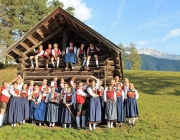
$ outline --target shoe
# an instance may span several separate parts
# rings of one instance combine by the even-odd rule
[[[37,68],[39,68],[39,66],[34,67]]]
[[[22,123],[25,124],[25,120],[24,119]]]
[[[72,67],[72,70],[74,70],[74,67]]]
[[[16,123],[12,125],[14,126],[12,127],[16,127]]]
[[[119,127],[122,127],[122,123],[121,122]]]
[[[51,124],[50,122],[49,127],[52,127],[52,123]]]
[[[56,126],[55,125],[55,123],[52,123],[52,127]]]
[[[99,65],[96,65],[96,67],[99,67]]]
[[[41,125],[41,121],[39,124],[39,128]]]
[[[47,126],[46,123],[43,123],[44,126]]]
[[[59,66],[55,67],[58,68],[59,68]]]
[[[65,70],[69,69],[67,68],[66,66]]]
[[[114,124],[115,128],[117,127],[118,123],[116,123]]]
[[[30,66],[32,67],[29,67],[29,69],[34,69],[34,66]]]

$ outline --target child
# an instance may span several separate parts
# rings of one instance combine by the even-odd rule
[[[124,92],[121,88],[121,84],[119,84],[121,83],[117,84],[116,94],[117,102],[116,100],[117,114],[117,122],[120,123],[120,127],[121,127],[123,122],[125,121],[124,114],[124,103],[123,105],[124,97]]]
[[[89,66],[89,62],[91,57],[94,57],[96,61],[96,67],[99,67],[98,62],[98,52],[100,50],[96,47],[95,47],[93,43],[90,43],[90,45],[87,50],[87,59],[86,66],[88,67]]]
[[[108,124],[108,128],[113,128],[113,121],[114,123],[117,119],[117,115],[116,102],[116,93],[117,92],[113,91],[113,88],[111,84],[110,86],[109,84],[108,89],[104,94],[104,101],[106,102],[105,115],[105,119],[106,119]]]
[[[67,90],[67,95],[66,93],[63,100],[64,106],[62,112],[62,114],[61,123],[65,125],[63,125],[65,129],[66,127],[66,125],[69,124],[69,128],[71,128],[73,123],[75,122],[74,119],[75,119],[74,116],[75,112],[74,114],[75,111],[74,108],[75,98],[73,93],[72,92],[70,87],[68,87]]]
[[[57,63],[56,67],[59,68],[59,64],[61,52],[59,48],[58,50],[58,44],[56,43],[53,45],[54,49],[52,49],[52,56],[51,61],[53,65],[53,68],[55,68],[54,59]]]
[[[49,86],[47,84],[47,80],[45,79],[43,79],[42,84],[39,88],[39,89],[41,93],[45,87],[47,89],[45,90],[49,93],[50,93],[50,89],[51,90]]]
[[[135,84],[131,83],[129,85],[129,90],[127,90],[125,94],[127,99],[126,104],[126,116],[129,120],[128,121],[128,125],[129,125],[131,124],[131,120],[132,118],[132,126],[136,125],[135,124],[135,119],[137,119],[138,115],[138,111],[137,100],[139,97],[139,95],[137,91],[134,87],[134,85]]]
[[[62,77],[60,80],[60,89],[63,89],[64,87],[64,79]]]
[[[84,49],[85,44],[83,43],[82,42],[80,48],[78,48],[77,53],[77,58],[82,59],[83,60],[82,67],[84,67],[86,62],[86,53]]]
[[[35,124],[34,111],[36,104],[40,102],[40,96],[39,98],[40,94],[39,87],[40,86],[36,85],[35,84],[34,89],[31,95],[29,95],[29,103],[30,101],[29,105],[30,103],[29,112],[29,117],[32,121],[32,124]]]
[[[47,88],[43,88],[43,91],[40,93],[38,101],[34,110],[34,117],[36,121],[39,121],[39,126],[41,126],[41,123],[44,122],[45,118],[46,109],[46,105],[45,101],[46,97],[48,94],[47,90],[45,89]]]
[[[60,99],[60,94],[56,92],[55,93],[55,88],[53,87],[51,87],[51,93],[47,96],[46,101],[47,104],[48,102],[47,107],[47,114],[46,119],[48,123],[49,121],[49,127],[54,127],[56,122],[58,122],[58,112],[59,104],[58,106]]]
[[[114,78],[115,84],[116,87],[118,84],[121,84],[121,87],[123,85],[120,81],[120,80],[119,76],[115,76]]]
[[[44,46],[40,45],[38,50],[35,50],[34,48],[34,52],[38,54],[34,56],[30,56],[30,60],[31,66],[30,68],[34,68],[33,61],[34,58],[36,64],[36,68],[39,68],[38,63],[38,59],[43,58],[44,58],[44,52],[43,47]]]
[[[64,60],[66,64],[66,66],[65,70],[69,69],[68,68],[69,63],[70,64],[72,71],[74,68],[73,64],[77,63],[76,62],[76,56],[77,48],[73,46],[73,42],[70,42],[70,46],[66,48],[66,52]]]
[[[21,94],[22,104],[23,118],[23,122],[22,123],[24,124],[26,119],[27,121],[29,118],[29,106],[28,95],[27,84],[24,84],[22,89],[21,92],[20,96]]]
[[[17,82],[13,82],[12,85],[14,87],[10,88],[9,93],[13,96],[10,101],[9,104],[9,108],[8,121],[11,125],[12,127],[16,127],[16,123],[19,123],[23,121],[22,107],[21,103],[22,104],[21,100],[20,96],[21,98],[20,93],[18,88],[17,90],[17,84],[18,86]]]
[[[59,90],[57,86],[57,77],[55,76],[51,82],[51,87],[54,86],[55,87],[55,91],[58,92]]]
[[[51,57],[52,51],[51,53],[52,45],[50,44],[48,44],[48,49],[45,50],[44,57],[46,60],[46,68],[48,68],[48,64]]]

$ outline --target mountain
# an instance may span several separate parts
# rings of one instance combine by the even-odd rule
[[[180,60],[180,55],[177,55],[165,53],[149,48],[143,48],[138,51],[140,53],[138,54],[143,54],[153,56],[157,58],[167,59],[176,60]]]
[[[180,71],[180,60],[165,59],[154,57],[150,55],[142,54],[140,54],[142,62],[141,69],[144,70],[151,70],[166,71]]]

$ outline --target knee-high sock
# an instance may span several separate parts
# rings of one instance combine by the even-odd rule
[[[96,129],[96,123],[93,124],[93,129]]]
[[[0,126],[2,126],[3,122],[2,124],[3,119],[3,115],[1,113],[0,115]]]
[[[86,61],[86,65],[88,68],[89,64],[89,60]]]
[[[110,122],[111,128],[113,127],[113,121]]]
[[[135,122],[135,118],[133,116],[132,121],[133,125]]]
[[[71,68],[74,66],[72,65],[74,64],[70,63]]]
[[[80,117],[77,116],[76,118],[77,126],[78,127],[80,127]]]
[[[96,60],[96,65],[98,65],[98,60]]]
[[[129,117],[128,121],[129,125],[131,123],[131,119]]]
[[[84,66],[86,62],[86,58],[85,60],[84,58],[82,66]]]
[[[38,66],[38,60],[35,60],[36,66]]]
[[[107,124],[108,122],[108,128],[110,128],[110,122],[108,120]]]
[[[59,65],[59,60],[57,60],[57,68]]]
[[[89,126],[89,130],[92,130],[92,127],[90,123]]]
[[[1,124],[2,126],[4,122],[6,117],[6,114],[4,114],[3,117]]]
[[[54,68],[55,66],[54,61],[51,61],[53,65]]]
[[[82,116],[82,127],[85,127],[85,116]]]
[[[31,60],[30,58],[31,66],[34,67],[33,62],[32,58]]]
[[[66,66],[68,69],[68,62],[66,62]]]

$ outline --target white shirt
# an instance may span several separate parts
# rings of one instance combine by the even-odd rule
[[[9,92],[12,96],[13,94],[13,97],[19,96],[14,92],[14,88],[11,87],[9,90]],[[20,96],[20,91],[19,94]]]
[[[56,50],[52,49],[52,55],[55,56],[55,51]],[[61,53],[60,49],[55,49],[59,51],[59,52],[61,56]]]
[[[69,48],[73,48],[73,47],[67,47],[66,49],[66,53],[70,52],[69,51]],[[77,50],[77,49],[78,48],[74,47],[74,52],[76,55]]]
[[[44,50],[41,50],[39,54],[36,55],[39,56],[40,56],[44,54]],[[37,53],[39,53],[37,52],[39,51],[34,49],[34,52]]]
[[[55,81],[51,81],[51,86],[50,84],[51,87],[55,85],[56,84],[58,83]]]
[[[10,97],[11,96],[8,90],[8,88],[7,88],[3,90],[2,89],[2,94],[7,97]]]

